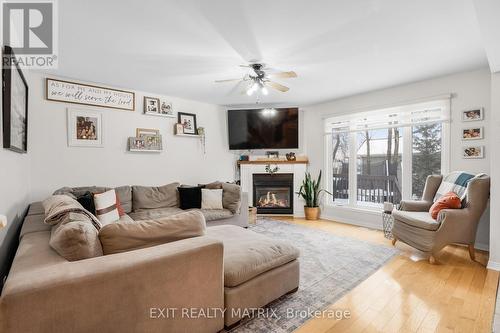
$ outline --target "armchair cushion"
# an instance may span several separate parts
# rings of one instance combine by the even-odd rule
[[[394,219],[411,226],[427,230],[435,231],[439,228],[440,224],[438,221],[434,220],[429,212],[407,211],[394,210],[392,214],[393,214]]]
[[[449,192],[436,201],[431,207],[429,211],[433,219],[437,219],[438,217],[439,212],[444,209],[459,209],[462,207],[461,200],[454,192]]]

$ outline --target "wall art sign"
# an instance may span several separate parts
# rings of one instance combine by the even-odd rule
[[[102,107],[126,110],[131,111],[135,111],[135,93],[128,91],[102,87],[98,86],[73,82],[54,79],[46,78],[46,100],[70,103]]]

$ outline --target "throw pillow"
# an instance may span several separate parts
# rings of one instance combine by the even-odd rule
[[[203,189],[205,188],[201,189],[202,197],[201,208],[204,209],[223,209],[222,199],[223,191],[222,189]]]
[[[468,182],[475,176],[464,172],[456,171],[458,172],[452,172],[445,176],[442,181],[436,193],[434,199],[434,203],[441,197],[450,192],[454,192],[462,200],[465,198]]]
[[[86,214],[70,212],[71,213],[66,214],[62,221],[52,227],[49,245],[60,255],[69,261],[73,261],[96,257],[102,255],[102,248],[98,236],[98,232],[92,223],[91,219]]]
[[[95,207],[93,195],[94,194],[89,191],[86,192],[75,199],[83,206],[84,210],[85,209],[91,213],[95,215]]]
[[[178,187],[179,196],[180,202],[180,207],[182,210],[196,208],[200,209],[201,207],[202,196],[200,187]]]
[[[124,208],[122,207],[118,193],[117,193],[115,189],[116,199],[116,207],[118,211],[119,217],[121,217],[125,215]]]
[[[429,211],[429,213],[431,213],[432,218],[436,220],[438,217],[440,211],[444,209],[459,209],[462,207],[461,202],[461,200],[457,194],[453,192],[449,192],[439,198],[431,207]]]
[[[98,194],[94,194],[94,200],[96,211],[96,216],[103,225],[114,222],[119,220],[120,217],[118,212],[117,205],[117,198],[116,193],[114,189]]]
[[[223,195],[223,207],[229,210],[234,214],[239,214],[241,206],[241,189],[239,185],[226,183],[222,183]]]
[[[145,220],[130,224],[115,223],[104,226],[99,232],[99,236],[103,249],[104,254],[110,254],[123,252],[150,247],[192,237],[203,236],[206,231],[206,224],[204,216],[198,211],[189,211],[162,218],[149,220]]]

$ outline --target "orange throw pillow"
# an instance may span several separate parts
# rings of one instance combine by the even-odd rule
[[[431,214],[432,218],[436,220],[440,211],[443,209],[460,209],[461,207],[461,200],[458,196],[458,195],[453,192],[449,192],[444,195],[433,204],[430,209],[429,212]]]
[[[118,211],[119,216],[121,217],[125,215],[125,213],[120,201],[118,194],[115,191],[116,197],[116,207]]]

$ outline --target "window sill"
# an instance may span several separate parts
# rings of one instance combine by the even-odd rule
[[[339,209],[353,211],[366,213],[375,214],[379,214],[383,211],[383,207],[374,207],[357,205],[339,204],[332,203],[328,203],[323,205],[327,208],[334,209]]]

